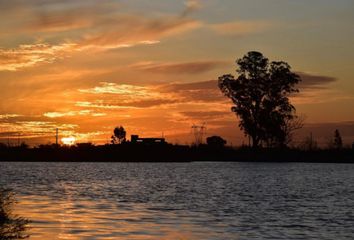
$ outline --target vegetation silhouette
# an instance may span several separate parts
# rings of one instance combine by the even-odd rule
[[[26,234],[27,226],[29,222],[28,220],[17,216],[12,213],[12,207],[15,202],[13,193],[11,190],[7,189],[0,188],[0,239],[3,240],[20,239],[24,239],[30,236]]]
[[[338,129],[336,129],[334,135],[334,147],[337,149],[341,149],[343,146],[342,138]]]
[[[118,126],[120,127],[115,127],[114,132],[113,130],[114,135],[111,136],[111,143],[114,144],[120,144],[126,140],[126,132],[123,126]]]
[[[216,148],[222,148],[226,145],[227,141],[222,138],[223,137],[217,136],[210,136],[212,137],[207,137],[206,140],[208,146]]]
[[[209,161],[260,162],[322,162],[345,163],[354,163],[354,149],[346,148],[337,149],[335,148],[321,149],[316,145],[316,141],[310,135],[306,140],[299,148],[254,148],[246,146],[237,147],[227,146],[222,138],[217,136],[212,136],[207,138],[207,144],[193,145],[176,145],[160,141],[127,141],[117,144],[95,145],[91,143],[80,143],[73,146],[59,146],[55,144],[43,145],[31,148],[0,146],[0,161],[47,162],[178,162]]]
[[[293,125],[292,121],[297,119],[295,112],[295,108],[290,102],[288,96],[293,93],[299,92],[295,85],[301,81],[300,77],[291,71],[291,67],[288,63],[281,61],[275,61],[269,62],[268,58],[264,57],[262,53],[254,51],[250,51],[242,58],[235,61],[239,68],[235,71],[240,75],[236,78],[230,74],[219,77],[218,85],[223,94],[231,99],[234,105],[231,109],[240,119],[239,125],[246,135],[251,138],[253,147],[257,148],[261,145],[272,147],[284,147],[289,141],[291,134],[296,128],[292,127]]]

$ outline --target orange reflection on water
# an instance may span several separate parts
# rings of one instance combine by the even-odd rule
[[[112,202],[105,200],[81,200],[74,199],[70,196],[62,197],[54,200],[47,197],[39,196],[27,196],[25,197],[19,197],[19,201],[15,210],[16,214],[20,215],[31,220],[29,233],[31,239],[83,239],[87,238],[94,239],[128,239],[137,240],[146,239],[150,240],[163,239],[203,239],[210,238],[212,235],[206,231],[187,222],[180,221],[180,219],[175,213],[168,211],[165,212],[150,210],[143,204],[120,206]]]

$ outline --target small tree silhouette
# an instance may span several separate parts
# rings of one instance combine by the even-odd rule
[[[222,138],[223,137],[217,136],[211,136],[206,139],[208,145],[212,147],[216,147],[220,148],[224,147],[227,142],[227,141]]]
[[[112,144],[122,144],[120,143],[125,142],[126,138],[126,132],[123,126],[118,126],[120,127],[116,127],[113,132],[114,132],[114,135],[111,136],[111,140]]]
[[[342,138],[338,129],[336,129],[334,135],[334,147],[337,149],[341,149],[343,146]]]

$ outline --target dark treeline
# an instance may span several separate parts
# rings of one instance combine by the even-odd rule
[[[248,161],[287,162],[323,162],[346,163],[354,163],[354,150],[348,148],[334,149],[312,149],[306,150],[285,148],[281,149],[269,148],[262,148],[256,149],[248,147],[238,147],[238,148],[223,146],[202,144],[198,146],[163,144],[135,144],[128,142],[120,144],[112,144],[95,146],[89,143],[79,144],[72,146],[42,145],[36,148],[16,147],[4,147],[0,148],[0,161],[33,161],[52,162],[56,161],[77,162],[177,162],[202,161]]]

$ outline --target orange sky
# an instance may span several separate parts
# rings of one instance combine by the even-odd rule
[[[298,113],[306,116],[306,127],[301,131],[303,135],[313,131],[322,142],[333,135],[334,129],[339,128],[347,144],[354,140],[354,44],[353,17],[354,3],[349,0],[331,1],[327,0],[299,1],[259,0],[255,1],[237,0],[177,1],[173,0],[139,1],[96,1],[22,0],[0,1],[0,92],[2,99],[0,106],[0,140],[5,143],[9,137],[13,143],[18,137],[32,144],[55,142],[55,128],[59,128],[61,137],[75,136],[81,142],[107,143],[115,125],[123,125],[129,134],[160,137],[163,133],[169,142],[188,143],[192,142],[191,125],[206,123],[207,129],[206,135],[219,134],[233,144],[241,144],[244,138],[238,127],[237,119],[230,111],[231,104],[218,90],[216,80],[220,75],[227,73],[235,74],[234,60],[253,50],[261,51],[272,60],[285,60],[302,76],[301,93],[292,99]]]

